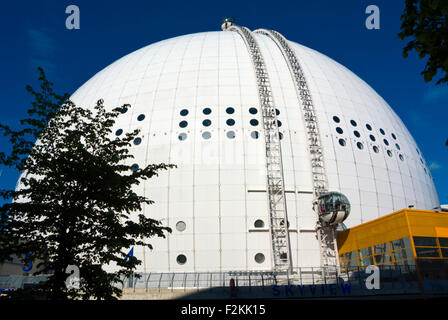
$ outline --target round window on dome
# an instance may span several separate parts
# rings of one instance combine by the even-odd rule
[[[385,132],[381,127],[380,130],[379,130],[382,135],[385,135]]]
[[[234,139],[235,137],[235,132],[233,131],[228,131],[226,135],[229,139]]]
[[[383,139],[384,144],[388,146],[389,146],[389,143],[387,139]]]
[[[134,172],[138,171],[139,167],[139,165],[137,164],[133,164],[131,167],[131,171]]]
[[[140,114],[137,118],[138,121],[143,121],[145,119],[145,115],[144,114]]]
[[[363,148],[363,144],[361,142],[357,142],[357,145],[358,149],[362,150]]]
[[[252,108],[249,109],[249,113],[253,114],[257,114],[258,110],[257,109],[252,107]]]
[[[206,119],[202,122],[203,126],[205,126],[207,127],[211,125],[211,120],[207,119]]]
[[[181,254],[177,256],[176,260],[179,265],[184,265],[186,263],[187,259],[185,255]]]
[[[387,150],[387,155],[390,157],[392,157],[392,152],[389,150]]]
[[[353,132],[355,136],[359,138],[360,137],[360,133],[359,132],[355,130],[354,132]]]
[[[339,117],[335,116],[333,116],[333,121],[337,123],[341,122],[340,121]]]
[[[282,122],[279,120],[277,120],[277,124],[279,128],[280,127],[282,126]]]
[[[206,115],[208,115],[213,111],[209,108],[205,108],[204,110],[203,108],[203,113]]]
[[[279,116],[280,115],[280,111],[278,109],[274,109],[276,110],[276,115]]]
[[[182,121],[179,123],[179,127],[184,128],[188,126],[188,122],[186,121]]]
[[[251,133],[251,137],[254,139],[258,139],[259,137],[259,132],[257,131],[252,131]]]
[[[352,120],[350,122],[352,126],[356,127],[357,125],[356,121]]]
[[[226,110],[227,114],[233,114],[235,112],[234,108],[230,107],[229,106]]]
[[[254,222],[254,227],[257,228],[264,228],[265,225],[263,220],[259,219]]]
[[[233,126],[235,124],[235,120],[233,119],[228,119],[226,122],[227,125],[229,126]]]
[[[370,124],[366,124],[366,128],[370,131],[372,130],[372,128]]]
[[[346,145],[346,141],[343,139],[339,139],[339,143],[341,146],[345,146]]]
[[[202,133],[202,137],[207,140],[211,138],[211,133],[207,131]]]
[[[264,262],[265,260],[265,258],[264,254],[260,253],[257,253],[255,256],[255,261],[260,264]]]
[[[133,145],[137,145],[141,144],[142,140],[141,138],[135,138],[133,142],[135,144]]]
[[[183,221],[178,221],[176,224],[176,229],[180,232],[181,232],[185,231],[186,227],[186,223]]]
[[[338,134],[343,134],[343,132],[342,128],[338,127],[337,126],[336,131]]]
[[[371,141],[376,141],[376,138],[372,135],[368,136],[370,137]]]
[[[397,139],[395,134],[393,132],[391,135],[394,140],[396,140]]]
[[[119,111],[123,114],[127,112],[128,110],[129,109],[125,107]]]
[[[283,135],[280,131],[279,133],[279,139],[282,140],[283,139]]]
[[[399,159],[402,161],[404,161],[404,158],[402,154],[399,154]]]
[[[373,146],[373,150],[375,153],[379,153],[379,148],[377,146]]]
[[[181,133],[180,135],[179,133],[178,139],[181,141],[183,141],[187,139],[187,134],[185,133]]]
[[[122,129],[118,129],[115,134],[117,135],[115,136],[120,136],[123,132],[123,130]]]
[[[397,144],[395,144],[396,147],[399,151],[401,149],[399,145]]]
[[[183,116],[184,116],[188,115],[189,111],[187,109],[183,109],[180,111],[180,115]]]
[[[259,123],[257,119],[252,119],[251,118],[250,123],[252,126],[257,126]]]

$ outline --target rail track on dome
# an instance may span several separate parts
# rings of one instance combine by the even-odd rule
[[[315,110],[309,88],[305,76],[298,59],[295,53],[289,45],[286,39],[279,33],[273,30],[258,29],[253,32],[267,36],[277,45],[286,61],[295,85],[297,95],[302,107],[301,109],[303,118],[305,121],[309,152],[312,171],[313,187],[313,191],[315,200],[313,204],[317,215],[318,211],[316,200],[321,196],[328,193],[328,185],[324,162],[323,151],[317,119]],[[321,267],[337,266],[339,264],[335,236],[335,227],[325,224],[318,215],[317,224],[317,232],[319,241],[321,256]]]
[[[266,67],[261,51],[255,38],[247,28],[229,23],[223,23],[223,30],[237,32],[245,42],[251,58],[257,80],[258,94],[262,113],[266,152],[267,184],[267,192],[270,217],[270,232],[272,245],[273,267],[275,271],[288,271],[292,270],[292,263],[290,246],[287,214],[281,152],[280,137],[276,113],[269,76]]]

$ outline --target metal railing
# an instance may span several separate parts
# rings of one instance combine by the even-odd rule
[[[228,290],[232,281],[236,287],[250,290],[255,288],[260,291],[277,286],[338,285],[349,284],[353,287],[362,287],[370,274],[366,272],[366,269],[361,267],[337,272],[336,268],[306,267],[294,268],[292,272],[250,271],[208,272],[162,273],[137,273],[131,277],[122,279],[123,283],[118,283],[114,285],[135,293],[137,289],[145,289],[138,291],[143,292],[180,291],[199,291],[204,289],[213,290],[217,288]],[[397,288],[397,284],[402,285],[417,287],[419,282],[417,270],[414,264],[407,266],[379,266],[380,281],[383,288],[392,287]],[[0,291],[12,290],[45,281],[48,275],[39,276],[0,276]]]
[[[122,289],[131,289],[135,292],[136,289],[155,290],[168,289],[172,291],[177,290],[189,290],[193,289],[228,288],[232,278],[236,287],[261,287],[262,289],[266,287],[288,285],[319,285],[349,283],[356,284],[363,283],[369,275],[362,267],[337,272],[337,268],[306,267],[301,268],[294,268],[292,272],[250,271],[217,272],[175,273],[140,273],[140,278],[134,277],[123,279]],[[400,282],[418,282],[417,270],[415,266],[379,266],[380,276],[381,283]]]

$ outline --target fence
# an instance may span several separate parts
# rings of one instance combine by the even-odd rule
[[[195,292],[193,291],[215,290],[220,287],[223,292],[228,290],[231,282],[243,292],[272,292],[272,288],[291,287],[295,286],[302,288],[313,286],[333,286],[338,288],[349,284],[355,294],[365,295],[365,280],[371,275],[365,269],[359,268],[341,272],[334,268],[297,268],[290,272],[254,271],[201,272],[169,273],[140,273],[128,278],[122,278],[123,283],[114,284],[129,292],[149,292],[174,291]],[[420,293],[417,270],[415,266],[379,266],[379,275],[382,289],[386,293]],[[0,290],[12,290],[35,284],[41,281],[45,281],[48,275],[39,276],[0,276]]]
[[[362,283],[370,275],[362,268],[353,269],[349,271],[337,272],[337,268],[310,268],[297,268],[290,272],[254,271],[211,272],[179,273],[142,273],[127,279],[123,279],[122,289],[139,289],[143,289],[147,292],[151,289],[156,289],[159,291],[162,289],[178,290],[201,289],[223,287],[228,288],[232,278],[236,287],[245,287],[249,288],[254,287],[266,287],[288,285],[319,285],[349,283]],[[380,281],[383,283],[398,282],[418,282],[418,278],[417,271],[415,266],[379,266]]]

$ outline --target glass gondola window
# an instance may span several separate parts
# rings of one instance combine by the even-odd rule
[[[340,121],[339,117],[335,116],[334,115],[333,120],[334,122],[339,123]]]
[[[338,134],[343,134],[343,129],[339,127],[337,127],[336,130]]]
[[[257,114],[258,110],[257,109],[252,107],[252,108],[249,109],[249,112],[252,114]]]
[[[235,112],[234,108],[230,107],[229,106],[226,110],[227,113],[229,114],[233,114]]]
[[[356,121],[352,120],[350,122],[352,126],[356,127],[357,125]]]
[[[186,109],[184,109],[180,111],[180,115],[183,116],[184,116],[188,115],[189,111]]]
[[[347,197],[341,193],[337,192],[330,192],[322,195],[318,198],[316,203],[318,212],[320,219],[329,224],[335,224],[343,222],[347,217],[350,212],[350,203]]]

